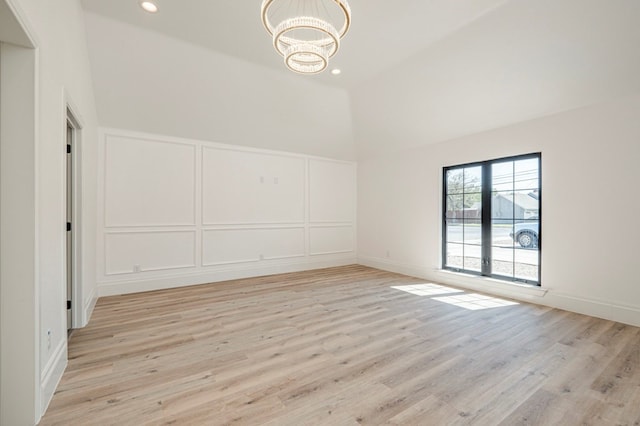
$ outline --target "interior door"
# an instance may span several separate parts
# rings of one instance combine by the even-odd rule
[[[69,332],[72,328],[72,312],[73,278],[73,264],[74,260],[73,239],[73,156],[73,143],[74,129],[67,120],[66,151],[66,242],[66,275],[67,279],[66,285],[67,307],[67,329]]]

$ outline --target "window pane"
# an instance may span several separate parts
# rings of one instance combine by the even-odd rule
[[[502,191],[498,192],[492,192],[492,219],[496,220],[498,219],[503,220],[503,223],[511,223],[515,213],[514,210],[514,193],[511,191]]]
[[[494,218],[492,226],[492,245],[495,246],[502,247],[513,248],[514,242],[512,238],[513,226],[512,222],[508,222],[501,220],[495,220]]]
[[[525,192],[533,191],[539,189],[539,162],[538,158],[533,158],[531,159],[521,160],[514,162],[514,190],[530,190]]]
[[[475,193],[471,194],[464,194],[464,219],[481,219],[481,193]]]
[[[479,165],[478,167],[470,167],[464,169],[464,193],[477,193],[481,192],[482,174],[482,169]]]
[[[480,218],[475,220],[465,220],[464,225],[464,244],[473,244],[480,245],[482,240],[481,239],[482,230],[481,229],[481,222]]]
[[[447,252],[445,262],[445,266],[461,269],[463,268],[463,248],[462,244],[453,244],[449,243],[451,244],[447,244]]]
[[[464,169],[460,168],[460,169],[447,170],[447,194],[459,194],[463,193],[463,189]]]
[[[533,196],[533,193],[529,191],[520,191],[513,194],[513,204],[514,218],[519,220],[532,219],[537,219],[539,216],[539,200]]]
[[[516,221],[513,228],[513,238],[517,248],[530,249],[537,249],[539,241],[539,220],[527,220],[525,221]]]
[[[538,249],[527,249],[515,248],[515,255],[514,263],[515,269],[515,278],[524,279],[534,281],[539,281],[538,272]]]
[[[513,178],[514,170],[513,166],[514,162],[509,161],[492,164],[492,187],[493,191],[509,191],[513,190],[514,186]]]
[[[464,195],[460,194],[461,195],[447,195],[447,199],[446,214],[447,219],[462,219],[464,216]]]
[[[452,223],[448,221],[446,227],[446,235],[448,243],[463,243],[463,223]]]
[[[464,244],[464,269],[481,272],[481,246],[479,245]]]
[[[513,277],[514,273],[514,251],[513,247],[497,246],[492,246],[492,273],[495,274],[504,276]]]

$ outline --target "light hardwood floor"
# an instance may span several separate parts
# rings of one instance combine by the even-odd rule
[[[409,425],[496,424],[578,425],[583,424],[640,425],[640,328],[535,305],[521,304],[474,310],[435,299],[470,292],[436,295],[433,286],[422,287],[422,296],[391,287],[426,284],[422,280],[359,266],[350,266],[99,299],[89,326],[73,333],[69,348],[69,365],[41,425],[245,424],[300,425],[405,424]]]

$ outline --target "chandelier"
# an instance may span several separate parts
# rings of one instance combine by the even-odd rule
[[[262,21],[264,26],[273,39],[273,44],[276,50],[284,59],[285,65],[292,71],[303,74],[318,74],[327,68],[330,58],[336,54],[340,46],[340,41],[348,31],[351,24],[351,10],[346,0],[263,0],[261,10]]]

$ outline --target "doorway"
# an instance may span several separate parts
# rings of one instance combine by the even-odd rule
[[[81,263],[80,258],[81,253],[80,226],[81,211],[80,180],[81,126],[80,121],[68,102],[66,109],[66,116],[65,127],[66,131],[64,153],[65,151],[65,185],[66,201],[65,205],[66,237],[65,263],[66,275],[66,321],[68,335],[75,328],[82,326],[82,308],[81,275],[79,267]]]
[[[74,263],[74,258],[73,227],[74,178],[73,167],[74,163],[73,159],[74,131],[71,121],[67,117],[66,140],[66,295],[67,299],[66,306],[66,314],[67,332],[70,333],[73,327],[73,299]]]

